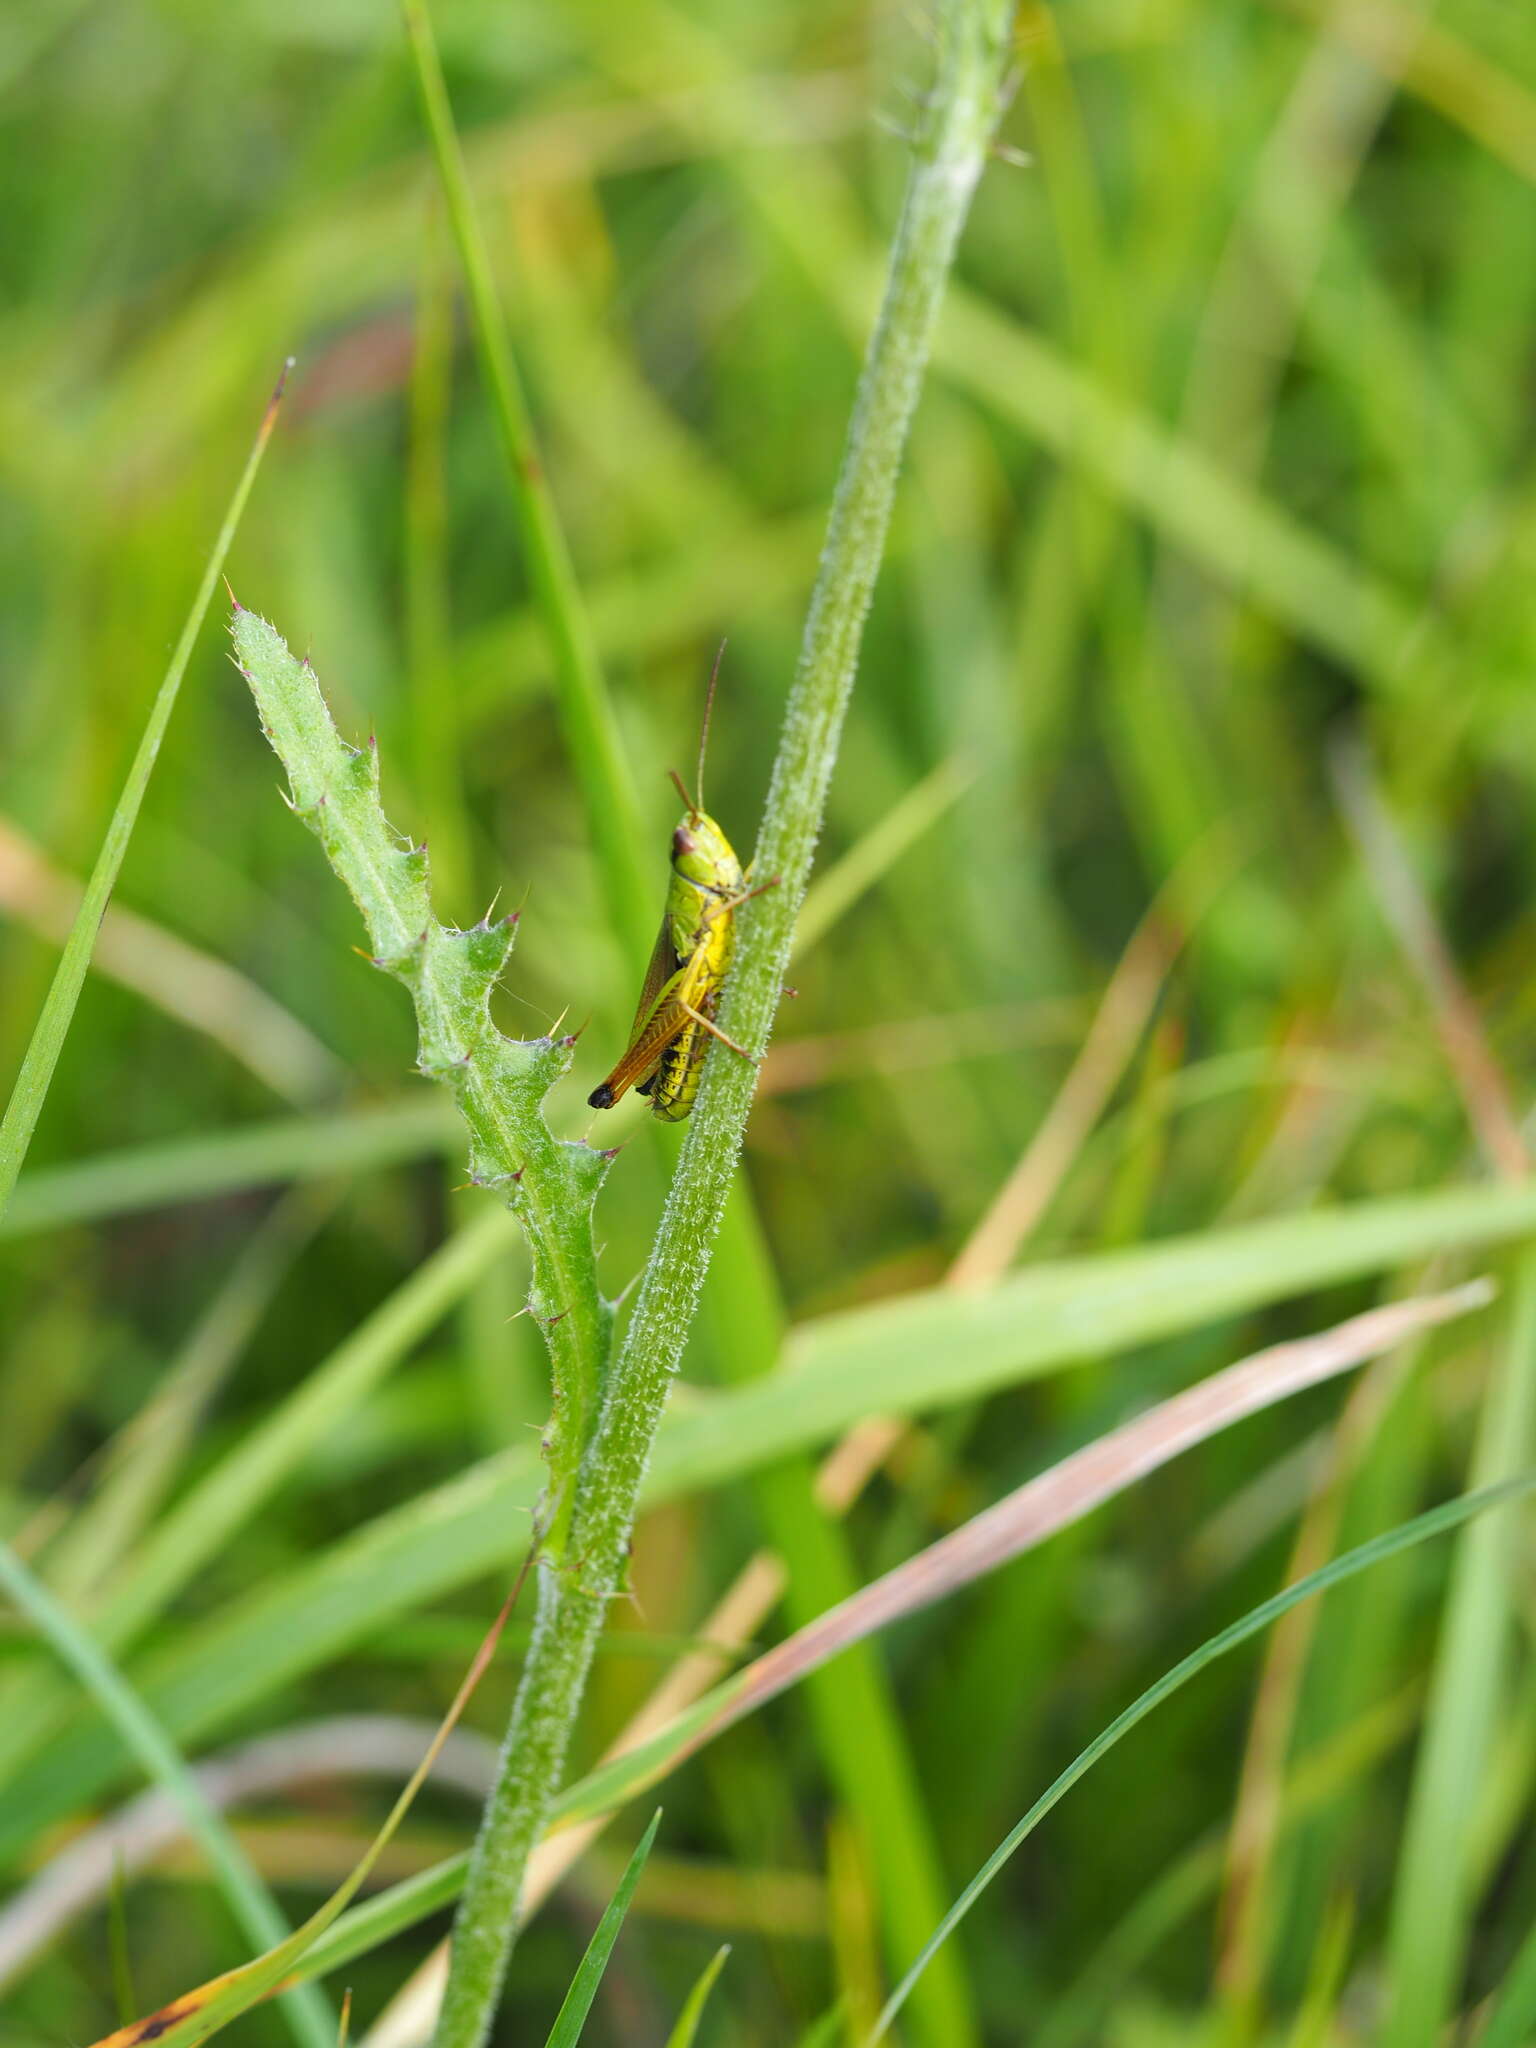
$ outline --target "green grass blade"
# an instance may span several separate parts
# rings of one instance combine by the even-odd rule
[[[807,1708],[831,1794],[847,1812],[860,1837],[865,1868],[902,1871],[903,1883],[881,1887],[871,1902],[893,1975],[939,1915],[949,1888],[881,1645],[867,1641],[810,1675],[806,1687]],[[855,1594],[862,1577],[848,1534],[817,1497],[813,1465],[802,1456],[764,1464],[754,1473],[754,1504],[765,1538],[786,1567],[785,1616],[796,1630]],[[737,1385],[763,1384],[784,1344],[785,1314],[777,1292],[772,1261],[749,1203],[733,1190],[701,1315],[720,1369]],[[914,2041],[942,2048],[972,2048],[978,2030],[958,1951],[928,1978],[910,2017]]]
[[[941,1408],[1056,1369],[1210,1323],[1308,1290],[1396,1267],[1432,1253],[1525,1236],[1536,1227],[1536,1182],[1477,1186],[1336,1207],[1032,1267],[989,1289],[964,1294],[940,1287],[808,1321],[793,1331],[777,1372],[671,1417],[660,1439],[651,1495],[718,1483],[785,1453],[827,1442],[865,1415]]]
[[[207,1802],[173,1742],[106,1655],[5,1544],[0,1544],[0,1583],[47,1640],[59,1658],[93,1696],[150,1778],[174,1799],[206,1857],[239,1927],[260,1950],[273,1947],[291,1932],[276,1903],[220,1814]],[[307,1984],[284,1998],[285,2012],[300,2048],[334,2048],[336,2026],[325,1999]]]
[[[840,2003],[818,2018],[800,2037],[798,2048],[840,2048],[847,2040],[848,2021],[843,2007]]]
[[[209,1407],[267,1311],[295,1259],[333,1209],[334,1195],[324,1187],[303,1190],[276,1204],[246,1242],[148,1401],[108,1445],[97,1483],[46,1550],[45,1577],[56,1592],[76,1605],[114,1583],[160,1507]]]
[[[131,1579],[108,1613],[117,1638],[135,1635],[292,1473],[458,1301],[490,1263],[511,1253],[519,1240],[516,1222],[505,1209],[491,1207],[426,1261],[338,1346],[265,1421],[246,1436],[154,1530],[134,1562]]]
[[[1491,1509],[1506,1505],[1536,1490],[1536,1473],[1527,1473],[1444,1504],[1347,1553],[1285,1589],[1209,1639],[1147,1689],[1071,1762],[1021,1819],[968,1884],[886,2004],[865,2048],[883,2040],[930,1959],[1014,1852],[1071,1787],[1129,1731],[1212,1662],[1251,1639],[1294,1606],[1427,1539],[1446,1532]]]
[[[264,1422],[233,1447],[154,1528],[126,1565],[97,1626],[113,1650],[133,1640],[272,1495],[436,1322],[449,1312],[493,1261],[515,1246],[518,1228],[507,1211],[492,1207],[442,1247],[350,1334]],[[11,1776],[53,1726],[58,1694],[46,1673],[14,1691],[0,1729],[0,1777]],[[247,1660],[233,1647],[226,1653],[243,1669]],[[37,1789],[30,1773],[26,1791]]]
[[[539,452],[469,187],[466,168],[425,0],[403,0],[414,69],[468,293],[471,321],[509,474],[527,570],[553,648],[560,701],[571,757],[578,775],[613,924],[627,945],[642,955],[653,939],[657,912],[636,856],[643,840],[634,790],[607,697],[584,605]]]
[[[714,1954],[694,1985],[665,2044],[665,2048],[693,2048],[698,2026],[707,2000],[730,1952],[730,1944],[725,1944]]]
[[[1536,1929],[1533,1929],[1520,1948],[1506,1976],[1485,2028],[1477,2037],[1477,2048],[1527,2048],[1536,2028]]]
[[[173,1204],[206,1200],[252,1188],[388,1166],[451,1148],[462,1129],[449,1103],[423,1094],[329,1116],[273,1119],[186,1139],[124,1149],[74,1164],[26,1174],[0,1218],[0,1240]]]
[[[214,544],[190,610],[155,699],[16,1080],[0,1128],[0,1215],[7,1207],[49,1089],[89,964],[96,937],[137,821],[143,798],[198,634],[202,626],[274,426],[287,368],[268,405]]]
[[[633,1854],[620,1883],[602,1917],[572,1981],[546,2042],[546,2048],[577,2048],[588,2015],[659,1826],[662,1811],[658,1808]]]
[[[1404,1832],[1388,1945],[1391,1996],[1381,2048],[1433,2048],[1454,2010],[1475,1907],[1468,1821],[1489,1767],[1497,1720],[1505,1699],[1518,1578],[1508,1522],[1501,1518],[1471,1527],[1458,1542]],[[1527,1251],[1520,1266],[1503,1358],[1484,1403],[1471,1478],[1483,1488],[1510,1477],[1529,1463],[1536,1434],[1536,1256]]]

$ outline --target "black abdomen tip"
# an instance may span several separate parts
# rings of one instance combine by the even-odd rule
[[[614,1094],[608,1083],[604,1082],[595,1089],[588,1098],[589,1106],[598,1109],[605,1109],[612,1106],[615,1099]]]

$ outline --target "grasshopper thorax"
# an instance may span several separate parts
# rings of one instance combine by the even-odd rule
[[[713,932],[718,942],[726,942],[731,908],[742,896],[745,884],[739,860],[722,830],[708,814],[691,807],[673,830],[671,858],[673,877],[667,904],[667,922],[673,950],[680,963],[689,957],[707,934]]]
[[[721,828],[707,813],[690,809],[679,822],[673,831],[671,863],[675,874],[702,890],[733,896],[741,893],[743,872],[734,851]]]

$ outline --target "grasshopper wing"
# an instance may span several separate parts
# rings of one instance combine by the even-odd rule
[[[689,1019],[674,1000],[683,972],[671,943],[669,923],[664,919],[649,963],[626,1050],[606,1080],[588,1098],[590,1107],[609,1108],[633,1085],[640,1084],[643,1090],[662,1056]]]

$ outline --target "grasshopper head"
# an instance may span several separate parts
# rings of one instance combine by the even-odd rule
[[[676,827],[672,837],[672,866],[677,875],[701,889],[733,895],[741,890],[743,879],[740,864],[723,831],[708,814],[690,807]]]

